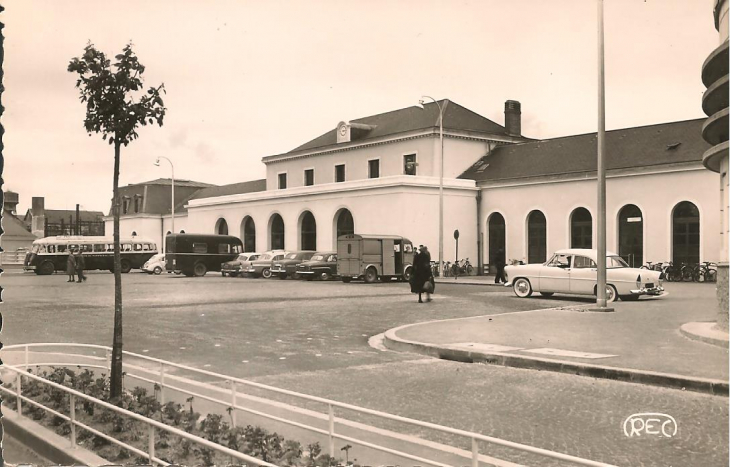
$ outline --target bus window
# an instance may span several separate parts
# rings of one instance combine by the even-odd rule
[[[79,249],[79,245],[73,244],[69,244],[68,246],[68,250],[71,251],[75,251]],[[60,249],[61,245],[59,245],[59,251],[61,251]]]
[[[142,246],[142,250],[145,251],[149,251],[150,249],[150,244],[143,244]]]
[[[114,251],[114,244],[108,244],[106,245],[107,251],[112,252]]]
[[[140,244],[135,244],[133,245],[134,251],[142,251],[142,245]]]
[[[220,254],[224,254],[232,252],[230,251],[231,249],[229,244],[221,243],[218,247],[218,253]]]
[[[105,245],[103,244],[94,244],[93,247],[93,251],[96,252],[104,252],[105,250]]]
[[[233,253],[239,253],[239,254],[243,252],[243,250],[242,245],[232,245],[232,249]]]
[[[48,253],[55,253],[55,245],[48,245],[47,249],[48,251]]]
[[[205,243],[193,243],[193,253],[207,253],[208,249],[207,248],[207,244]]]
[[[61,253],[66,251],[66,245],[62,245],[60,244],[56,246],[56,252]]]
[[[90,244],[83,244],[85,245],[81,245],[83,253],[84,252],[92,252],[92,245]]]
[[[404,251],[407,253],[409,253],[413,252],[413,248],[412,244],[408,243],[407,242],[404,246]]]
[[[150,245],[150,250],[154,251],[158,251],[157,250],[156,244],[152,243]]]
[[[125,252],[131,252],[132,250],[132,245],[130,244],[122,244],[122,251]]]

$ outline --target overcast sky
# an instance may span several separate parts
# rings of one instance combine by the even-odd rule
[[[4,128],[5,188],[20,193],[20,212],[26,211],[33,196],[44,196],[47,209],[73,209],[78,202],[84,209],[108,211],[112,187],[113,149],[96,135],[89,137],[83,127],[85,108],[79,101],[74,76],[65,70],[70,59],[80,55],[89,40],[113,58],[131,40],[141,62],[146,66],[145,85],[165,84],[168,113],[163,127],[142,127],[139,139],[122,150],[120,186],[170,176],[169,164],[154,167],[155,156],[164,155],[174,161],[176,178],[224,184],[265,177],[262,157],[285,152],[335,127],[339,122],[415,105],[421,95],[448,98],[502,125],[504,100],[513,99],[522,102],[523,134],[539,139],[596,131],[596,4],[595,0],[367,1],[319,0],[305,1],[155,1],[5,0],[6,11],[0,15],[5,26]],[[702,63],[719,41],[712,19],[712,0],[605,0],[607,128],[612,129],[703,117],[700,100],[704,89],[700,77]]]

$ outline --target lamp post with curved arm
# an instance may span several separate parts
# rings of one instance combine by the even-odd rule
[[[422,109],[424,104],[424,99],[430,99],[439,107],[439,128],[440,150],[439,192],[439,247],[438,256],[439,254],[438,266],[439,276],[442,277],[444,273],[443,268],[443,218],[444,206],[443,189],[444,157],[443,132],[443,108],[435,98],[428,96],[422,96],[422,98],[418,101]]]
[[[164,156],[158,156],[154,164],[156,166],[160,167],[160,159],[164,159],[170,163],[171,169],[171,229],[172,233],[175,233],[175,187],[174,170],[174,166],[171,160]],[[163,248],[165,239],[163,237]]]

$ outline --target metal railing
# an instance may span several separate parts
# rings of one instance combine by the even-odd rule
[[[275,387],[130,352],[124,351],[124,355],[156,364],[157,369],[135,367],[125,362],[125,367],[157,376],[153,379],[127,372],[125,376],[159,386],[160,402],[165,404],[165,390],[175,391],[218,404],[230,410],[233,427],[236,423],[236,411],[244,412],[322,435],[327,436],[330,457],[335,455],[335,439],[351,443],[425,464],[441,467],[451,467],[446,464],[349,436],[336,430],[337,423],[347,427],[349,419],[335,417],[335,408],[372,416],[382,419],[400,422],[468,439],[471,443],[471,467],[478,467],[480,459],[479,442],[484,442],[556,460],[566,461],[578,465],[600,467],[612,467],[611,465],[489,436],[396,415]],[[4,367],[16,372],[16,392],[0,386],[0,391],[16,396],[18,414],[22,416],[22,401],[41,408],[70,422],[72,427],[71,444],[75,446],[75,425],[83,428],[135,453],[149,458],[151,462],[163,465],[169,465],[154,456],[154,428],[164,430],[203,445],[221,453],[259,465],[273,465],[203,439],[183,431],[86,395],[80,392],[26,372],[21,367],[78,366],[111,370],[111,347],[88,344],[56,343],[32,343],[5,346],[4,352],[23,350],[23,364]],[[143,422],[149,426],[150,444],[146,453],[101,433],[75,419],[73,402],[76,396]],[[243,387],[254,388],[307,401],[326,405],[327,430],[241,405],[238,400],[239,390]],[[70,417],[65,416],[22,395],[22,377],[31,378],[67,392],[71,401]],[[228,390],[218,389],[230,395],[228,399],[221,399],[170,384],[166,379],[172,368],[218,379],[227,385]],[[53,347],[92,349],[105,351],[104,357],[75,354],[43,352],[43,355],[59,355],[85,358],[105,363],[97,364],[86,362],[30,362],[30,348]]]

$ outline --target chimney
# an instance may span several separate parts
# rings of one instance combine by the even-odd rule
[[[2,195],[4,195],[3,200],[3,209],[13,214],[17,214],[16,209],[17,211],[17,205],[19,202],[19,195],[16,193],[11,191],[7,191]]]
[[[505,103],[505,126],[507,134],[511,136],[521,136],[521,105],[519,101],[507,100]]]
[[[32,215],[31,232],[37,237],[42,239],[45,235],[45,218],[44,201],[44,197],[33,197],[32,200],[31,217]]]

